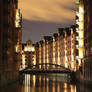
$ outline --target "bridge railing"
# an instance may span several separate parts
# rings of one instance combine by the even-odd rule
[[[60,70],[64,71],[62,70],[67,71],[72,71],[70,69],[66,68],[63,66],[57,64],[47,63],[39,63],[41,64],[31,65],[30,66],[25,68],[24,71],[29,69],[34,70],[32,69],[39,70],[40,68],[40,70],[44,69],[42,70]]]

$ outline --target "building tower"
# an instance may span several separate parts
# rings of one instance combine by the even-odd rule
[[[0,84],[6,83],[10,81],[7,80],[13,81],[11,80],[16,80],[16,79],[18,76],[18,72],[19,68],[17,59],[15,58],[19,55],[16,52],[16,45],[18,40],[16,39],[19,39],[18,37],[22,38],[20,37],[22,36],[18,36],[18,34],[16,30],[17,26],[15,25],[19,23],[15,21],[17,20],[16,19],[17,13],[16,12],[18,9],[18,0],[0,0],[0,71],[2,72],[6,72],[5,74],[1,73],[0,75],[1,81],[0,79]],[[21,40],[20,40],[20,46],[21,44]],[[20,23],[21,25],[21,21],[19,21]],[[20,16],[19,17],[20,19]]]

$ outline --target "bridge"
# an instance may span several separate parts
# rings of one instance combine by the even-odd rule
[[[57,64],[47,63],[39,63],[41,64],[31,65],[30,66],[25,68],[25,69],[20,71],[20,73],[27,73],[32,74],[45,73],[65,73],[70,74],[72,71],[70,69],[66,68],[63,66]]]

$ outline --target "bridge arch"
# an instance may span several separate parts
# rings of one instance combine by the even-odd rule
[[[71,72],[71,70],[67,68],[64,67],[64,66],[56,64],[48,63],[39,63],[41,64],[31,65],[30,66],[25,68],[23,71],[27,71],[28,70],[33,71],[34,70],[47,71],[60,71]]]

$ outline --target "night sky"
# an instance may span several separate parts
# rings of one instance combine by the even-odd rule
[[[41,40],[44,35],[46,36],[47,35],[51,35],[56,32],[57,28],[70,26],[71,25],[75,23],[75,0],[19,0],[19,7],[21,10],[23,18],[23,31],[22,36],[23,34],[22,39],[23,37],[22,41],[25,42],[28,40],[32,40],[33,42],[33,43]]]

